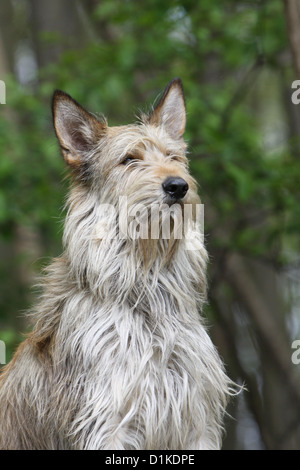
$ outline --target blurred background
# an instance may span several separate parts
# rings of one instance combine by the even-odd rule
[[[28,328],[24,313],[35,300],[33,285],[43,266],[60,253],[64,213],[63,207],[68,186],[68,180],[52,126],[50,103],[55,88],[65,90],[90,111],[104,113],[110,125],[132,122],[140,108],[147,111],[154,100],[172,78],[181,77],[185,88],[188,122],[185,136],[189,144],[191,169],[199,183],[199,191],[205,207],[205,238],[210,255],[209,274],[209,301],[206,310],[211,336],[225,362],[230,377],[248,389],[229,406],[224,449],[300,449],[300,363],[300,354],[291,346],[294,340],[300,339],[300,242],[300,106],[292,103],[292,82],[300,77],[300,5],[298,0],[225,0],[164,0],[1,0],[0,27],[0,79],[6,83],[6,104],[0,104],[0,340],[6,343],[7,362]]]

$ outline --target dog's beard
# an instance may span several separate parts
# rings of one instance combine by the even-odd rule
[[[139,205],[129,207],[127,215],[126,240],[128,245],[135,253],[137,260],[141,262],[145,270],[149,270],[154,263],[158,263],[162,266],[169,265],[180,245],[193,221],[194,210],[186,211],[184,203],[175,203],[171,205],[164,203],[154,203],[147,207]]]
[[[201,203],[196,191],[190,190],[183,201],[171,201],[153,186],[153,190],[148,192],[142,191],[135,193],[125,191],[109,204],[101,203],[97,211],[98,215],[98,222],[93,233],[93,238],[98,241],[109,250],[115,245],[115,253],[125,253],[134,260],[137,267],[142,266],[147,272],[155,263],[156,267],[169,265],[180,247],[185,247],[186,238],[194,231],[195,221],[197,217],[197,207]]]

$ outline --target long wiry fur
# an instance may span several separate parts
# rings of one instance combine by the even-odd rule
[[[201,315],[206,293],[206,269],[207,253],[195,222],[189,227],[193,249],[187,249],[187,235],[180,239],[158,240],[122,238],[119,232],[127,212],[119,209],[119,196],[126,195],[129,205],[140,203],[149,208],[153,203],[163,204],[164,197],[161,185],[166,176],[181,176],[188,182],[190,188],[184,200],[185,204],[199,204],[195,183],[188,172],[184,141],[167,130],[178,131],[178,123],[166,122],[166,116],[155,116],[136,125],[111,128],[90,116],[88,124],[83,110],[79,113],[65,94],[63,104],[69,113],[69,119],[80,121],[81,129],[68,140],[63,132],[59,136],[65,158],[77,175],[70,194],[64,234],[65,252],[50,265],[42,281],[42,296],[31,316],[35,326],[0,376],[0,449],[219,449],[221,445],[222,424],[231,385],[217,352],[208,335]],[[173,94],[165,106],[168,114],[180,90],[176,81],[171,88]],[[124,156],[133,152],[139,157],[125,166],[119,163]],[[105,211],[102,204],[110,204],[117,212]],[[161,114],[164,102],[158,106],[156,113]]]

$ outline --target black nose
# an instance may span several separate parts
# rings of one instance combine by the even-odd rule
[[[183,178],[179,177],[168,177],[162,184],[163,188],[165,192],[166,193],[174,199],[178,200],[183,198],[186,194],[189,188],[188,184]]]

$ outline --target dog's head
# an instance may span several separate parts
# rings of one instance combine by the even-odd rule
[[[141,240],[170,240],[161,244],[163,251],[173,252],[178,240],[184,236],[189,217],[194,223],[197,212],[194,208],[200,204],[195,181],[190,175],[186,155],[186,144],[183,138],[186,122],[186,113],[182,82],[177,78],[169,83],[158,103],[148,115],[143,115],[137,124],[132,125],[109,127],[105,119],[100,119],[85,110],[68,95],[60,91],[54,92],[53,105],[53,113],[55,129],[65,161],[73,171],[77,185],[87,188],[88,192],[97,195],[99,204],[106,204],[104,212],[107,216],[107,204],[117,209],[118,231]],[[143,251],[148,250],[150,245],[157,248],[158,244],[142,242]],[[152,255],[156,257],[156,250],[152,250]],[[98,221],[101,227],[103,218]]]

